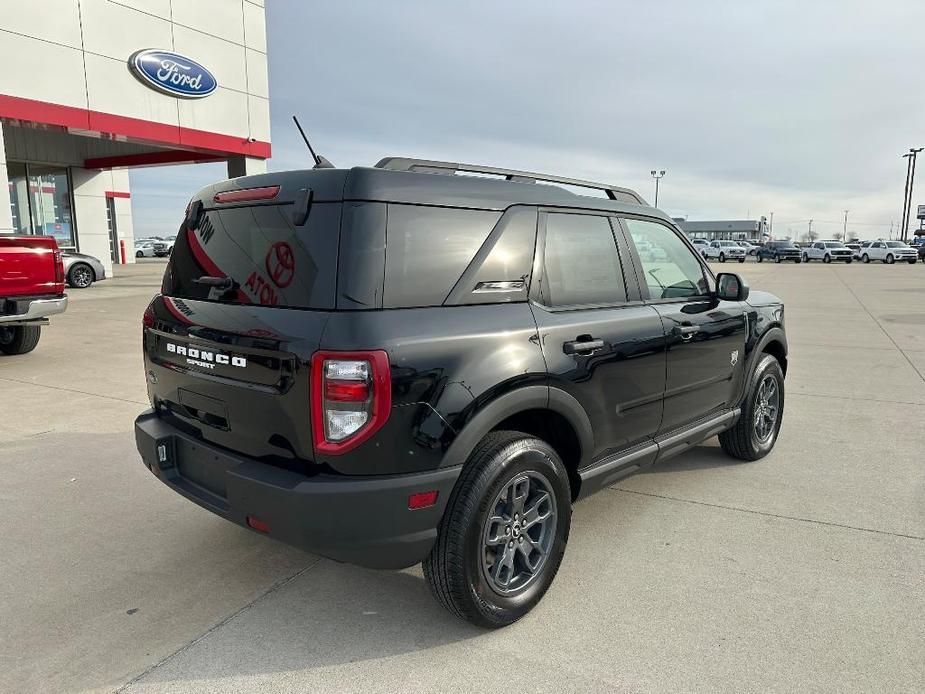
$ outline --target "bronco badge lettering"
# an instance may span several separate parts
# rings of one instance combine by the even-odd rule
[[[166,345],[167,352],[187,357],[187,363],[210,369],[214,369],[214,364],[225,365],[229,365],[241,368],[246,368],[247,364],[247,359],[243,357],[232,356],[224,353],[207,350],[203,348],[189,347],[168,342]]]

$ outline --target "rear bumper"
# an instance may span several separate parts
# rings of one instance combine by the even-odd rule
[[[68,301],[67,296],[46,299],[17,300],[13,297],[6,302],[14,305],[14,313],[7,313],[0,315],[0,324],[35,320],[62,313],[66,310]]]
[[[269,526],[268,535],[283,542],[329,558],[372,568],[395,569],[411,566],[422,561],[430,551],[436,538],[436,529],[460,471],[459,467],[416,474],[352,478],[332,475],[305,476],[233,454],[188,435],[166,423],[149,410],[135,420],[136,445],[145,465],[167,486],[203,507],[239,525],[247,527],[247,516],[254,516]],[[408,509],[408,495],[434,490],[438,492],[436,506],[412,511]],[[166,461],[159,460],[161,446],[166,454]]]

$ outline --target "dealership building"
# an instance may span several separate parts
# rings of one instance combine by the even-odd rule
[[[769,225],[766,217],[762,216],[759,220],[726,220],[704,221],[689,221],[682,218],[673,219],[690,238],[700,238],[710,240],[720,239],[739,240],[763,240],[771,236]]]
[[[107,266],[124,261],[135,261],[129,168],[225,161],[230,177],[263,172],[270,153],[270,133],[264,0],[45,0],[40,3],[8,2],[0,13],[0,123],[0,234],[54,235],[60,247],[95,255]]]

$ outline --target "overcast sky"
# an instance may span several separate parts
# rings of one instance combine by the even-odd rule
[[[907,148],[925,145],[925,1],[726,1],[496,2],[305,2],[301,0],[266,0],[273,154],[270,170],[305,167],[310,160],[289,118],[298,113],[316,149],[338,166],[371,165],[387,154],[488,164],[600,180],[637,189],[651,202],[654,190],[650,169],[665,169],[658,205],[670,214],[695,219],[751,219],[774,212],[774,236],[805,234],[809,218],[823,237],[841,230],[844,210],[849,209],[849,236],[886,236],[901,210]],[[189,197],[199,187],[226,175],[224,164],[135,170],[132,174],[136,235],[174,233]],[[925,158],[919,176],[925,181]]]

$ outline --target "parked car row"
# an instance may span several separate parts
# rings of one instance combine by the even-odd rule
[[[171,236],[135,239],[135,254],[136,258],[149,257],[167,257],[172,252],[176,237],[176,235]]]
[[[763,244],[740,240],[710,240],[695,238],[690,240],[705,259],[715,259],[723,263],[730,259],[743,263],[748,255],[753,255],[758,262],[771,261],[778,263],[788,261],[796,263],[818,261],[825,263],[842,262],[849,264],[856,260],[866,263],[877,260],[887,264],[903,261],[912,264],[921,259],[925,263],[925,242],[914,247],[901,241],[881,240],[845,244],[837,240],[821,240],[799,246],[791,240],[773,240]]]

